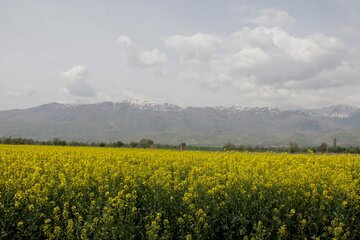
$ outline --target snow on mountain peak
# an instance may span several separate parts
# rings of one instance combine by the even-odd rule
[[[355,113],[359,111],[360,111],[359,108],[347,105],[333,105],[335,106],[324,107],[319,109],[311,110],[310,113],[314,115],[325,117],[336,118],[346,118],[350,117]]]
[[[277,108],[265,107],[243,107],[238,105],[234,105],[229,107],[225,106],[221,106],[215,107],[213,108],[219,111],[224,111],[229,113],[248,112],[252,112],[256,114],[258,114],[268,112],[273,114],[277,114],[281,111]]]
[[[313,115],[311,116],[319,117],[339,119],[349,118],[354,114],[360,112],[359,108],[347,105],[343,105],[339,104],[341,105],[337,105],[308,110],[300,110],[297,112]],[[184,111],[185,109],[173,104],[166,103],[160,104],[153,101],[152,101],[133,98],[129,99],[123,99],[119,101],[113,102],[107,102],[114,104],[114,108],[118,104],[122,104],[127,105],[140,110],[154,111],[165,112],[175,112]],[[208,107],[210,109],[227,114],[234,114],[242,112],[252,113],[257,114],[279,114],[283,111],[278,108],[266,107],[245,107],[237,105],[233,105],[231,106],[224,106]],[[52,104],[65,109],[71,109],[79,106],[82,104],[73,104],[62,102],[56,102]]]
[[[113,104],[126,104],[141,110],[149,110],[166,112],[173,111],[179,111],[183,110],[179,107],[175,105],[166,103],[162,104],[150,101],[137,99],[125,99],[115,103]]]

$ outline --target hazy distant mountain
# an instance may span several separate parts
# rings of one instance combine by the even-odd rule
[[[225,107],[189,107],[184,109],[172,104],[160,104],[130,100],[126,100],[118,103],[106,102],[94,104],[74,105],[55,103],[51,103],[28,109],[0,111],[0,136],[24,137],[44,140],[56,137],[67,140],[96,141],[110,141],[121,140],[126,142],[143,138],[151,138],[156,142],[172,144],[177,144],[183,141],[189,144],[214,145],[222,145],[229,141],[238,144],[285,145],[290,141],[297,141],[300,145],[317,144],[326,141],[330,144],[335,136],[339,145],[360,145],[360,108],[344,105],[339,105],[309,110],[281,110],[277,108],[250,108],[237,106]]]

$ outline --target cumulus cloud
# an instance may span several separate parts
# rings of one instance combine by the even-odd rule
[[[182,61],[192,60],[196,63],[200,63],[204,61],[211,61],[211,50],[220,46],[222,42],[222,37],[212,34],[208,34],[198,33],[190,36],[178,35],[172,36],[165,39],[165,44],[168,48],[172,48],[176,50],[179,54]]]
[[[302,82],[290,81],[284,84],[284,87],[290,89],[319,89],[338,88],[347,85],[355,86],[359,84],[360,69],[360,65],[356,66],[351,65],[347,62],[345,62],[333,69],[329,69],[323,71],[317,75]]]
[[[123,49],[127,64],[131,67],[138,68],[142,68],[157,74],[165,74],[166,72],[164,68],[164,65],[167,61],[166,55],[156,48],[154,48],[151,50],[140,50],[128,36],[121,35],[115,42],[120,45]]]
[[[150,67],[153,66],[155,66],[163,64],[166,62],[166,56],[157,49],[155,47],[154,49],[150,51],[146,51],[142,52],[139,56],[139,61],[142,65]]]
[[[121,37],[120,35],[116,41],[116,43],[125,48],[132,48],[134,45],[133,41],[127,36],[121,35]]]
[[[266,8],[260,9],[252,7],[241,7],[236,9],[237,12],[240,19],[240,23],[245,25],[249,25],[269,27],[275,27],[288,28],[294,26],[296,19],[287,12],[283,10],[275,8]]]
[[[307,84],[311,79],[320,78],[321,75],[334,69],[341,69],[346,61],[347,53],[341,41],[337,39],[319,34],[314,34],[302,37],[294,36],[280,27],[267,27],[259,26],[252,28],[246,27],[239,31],[228,34],[213,34],[177,35],[168,37],[165,41],[165,45],[178,53],[179,60],[183,65],[183,69],[179,77],[193,80],[210,89],[218,89],[226,85],[232,85],[243,91],[251,89],[267,88],[286,89],[293,83],[297,85]],[[322,85],[312,85],[316,88],[322,88]]]
[[[87,82],[88,78],[89,72],[87,68],[85,66],[81,65],[76,65],[61,74],[61,78],[65,79],[66,89],[65,89],[70,95],[84,97],[94,97],[96,96],[96,92],[95,90],[90,83]]]

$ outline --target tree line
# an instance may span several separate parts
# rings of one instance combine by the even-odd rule
[[[222,148],[226,151],[236,151],[259,152],[278,152],[301,153],[347,153],[360,154],[360,146],[337,146],[335,138],[332,147],[325,142],[324,142],[317,146],[300,146],[295,142],[291,141],[287,146],[271,146],[237,145],[233,144],[229,142]]]
[[[137,141],[132,141],[129,143],[124,143],[121,141],[117,141],[108,143],[104,142],[93,142],[69,141],[64,140],[57,138],[53,138],[55,139],[45,141],[43,140],[36,140],[29,138],[22,138],[2,137],[4,138],[0,138],[0,144],[24,145],[41,145],[64,146],[87,146],[110,147],[130,147],[149,148],[153,146],[154,144],[153,140],[149,139],[141,139],[140,141],[136,142]]]
[[[119,147],[130,148],[150,148],[173,149],[178,149],[183,150],[187,149],[196,150],[211,150],[211,147],[188,146],[183,142],[178,145],[173,145],[154,143],[153,139],[146,139],[144,138],[138,141],[132,141],[128,143],[125,143],[121,141],[107,142],[92,142],[72,141],[68,141],[57,138],[50,140],[37,140],[30,138],[24,138],[20,137],[16,138],[10,137],[2,137],[0,140],[0,144],[19,145],[37,145],[60,146],[83,146],[106,147],[116,147],[121,148]]]
[[[301,147],[295,142],[289,142],[288,146],[274,146],[252,145],[236,145],[230,142],[227,143],[221,147],[207,146],[188,145],[184,142],[177,145],[155,143],[152,139],[146,139],[144,138],[138,141],[132,141],[128,143],[125,143],[121,141],[107,142],[92,142],[68,141],[57,138],[50,140],[36,140],[29,138],[24,138],[2,137],[0,140],[0,144],[23,145],[39,145],[62,146],[92,146],[96,147],[137,148],[144,148],[171,149],[186,150],[209,151],[235,151],[258,152],[278,152],[301,153],[349,153],[360,154],[360,146],[337,146],[335,138],[331,147],[326,142],[322,143],[318,146]]]

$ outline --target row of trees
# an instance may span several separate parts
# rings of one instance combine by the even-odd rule
[[[71,141],[67,141],[56,138],[46,141],[36,140],[29,138],[20,138],[4,137],[0,139],[0,144],[23,145],[41,145],[64,146],[87,146],[110,147],[116,147],[121,148],[119,147],[136,148],[153,148],[172,149],[176,149],[185,150],[187,147],[184,142],[177,146],[173,145],[157,144],[151,139],[146,139],[144,138],[138,141],[132,141],[128,143],[125,143],[121,141],[111,142],[91,142]],[[202,149],[199,147],[191,147],[190,145],[190,149]]]
[[[229,142],[223,146],[223,150],[228,151],[237,151],[260,152],[269,152],[267,151],[276,152],[302,153],[312,152],[315,153],[353,153],[360,154],[360,146],[355,147],[351,146],[345,147],[341,147],[336,145],[336,139],[334,139],[333,146],[329,146],[325,141],[318,146],[311,146],[301,147],[295,142],[291,141],[288,146],[284,146],[280,147],[276,146],[265,146],[243,145],[236,145]]]
[[[111,142],[93,142],[67,141],[56,138],[52,140],[44,141],[36,140],[28,138],[17,138],[5,137],[0,139],[0,144],[27,145],[43,145],[66,146],[87,146],[110,147],[145,148],[174,149],[184,150],[217,151],[225,150],[226,151],[237,151],[260,152],[268,152],[266,151],[277,152],[305,153],[310,151],[316,153],[353,153],[360,154],[360,146],[355,147],[351,146],[347,147],[341,147],[336,145],[336,138],[333,142],[333,146],[330,146],[325,142],[316,147],[301,147],[295,142],[290,142],[288,146],[277,147],[246,145],[236,145],[229,142],[222,147],[200,146],[194,146],[188,145],[184,142],[178,145],[173,145],[154,143],[153,139],[146,139],[144,138],[138,141],[132,141],[128,143],[125,143],[121,141]]]
[[[333,140],[333,146],[329,145],[325,142],[321,143],[319,146],[315,147],[299,147],[297,143],[295,142],[290,142],[289,145],[289,152],[292,153],[308,151],[323,153],[360,153],[360,148],[358,147],[348,146],[350,147],[345,147],[337,146],[337,140],[335,137]]]
[[[26,145],[43,145],[66,146],[88,146],[111,147],[132,147],[149,148],[153,146],[154,144],[153,140],[149,139],[142,139],[138,142],[133,141],[127,144],[120,141],[112,142],[108,143],[102,142],[93,142],[87,143],[89,142],[73,141],[67,141],[56,138],[46,141],[36,140],[29,138],[22,138],[2,137],[4,138],[0,138],[0,144]]]
[[[223,146],[223,150],[226,151],[238,151],[257,152],[269,152],[267,151],[276,152],[285,152],[288,150],[287,147],[279,147],[277,146],[275,147],[259,145],[236,145],[230,142],[229,142]]]

